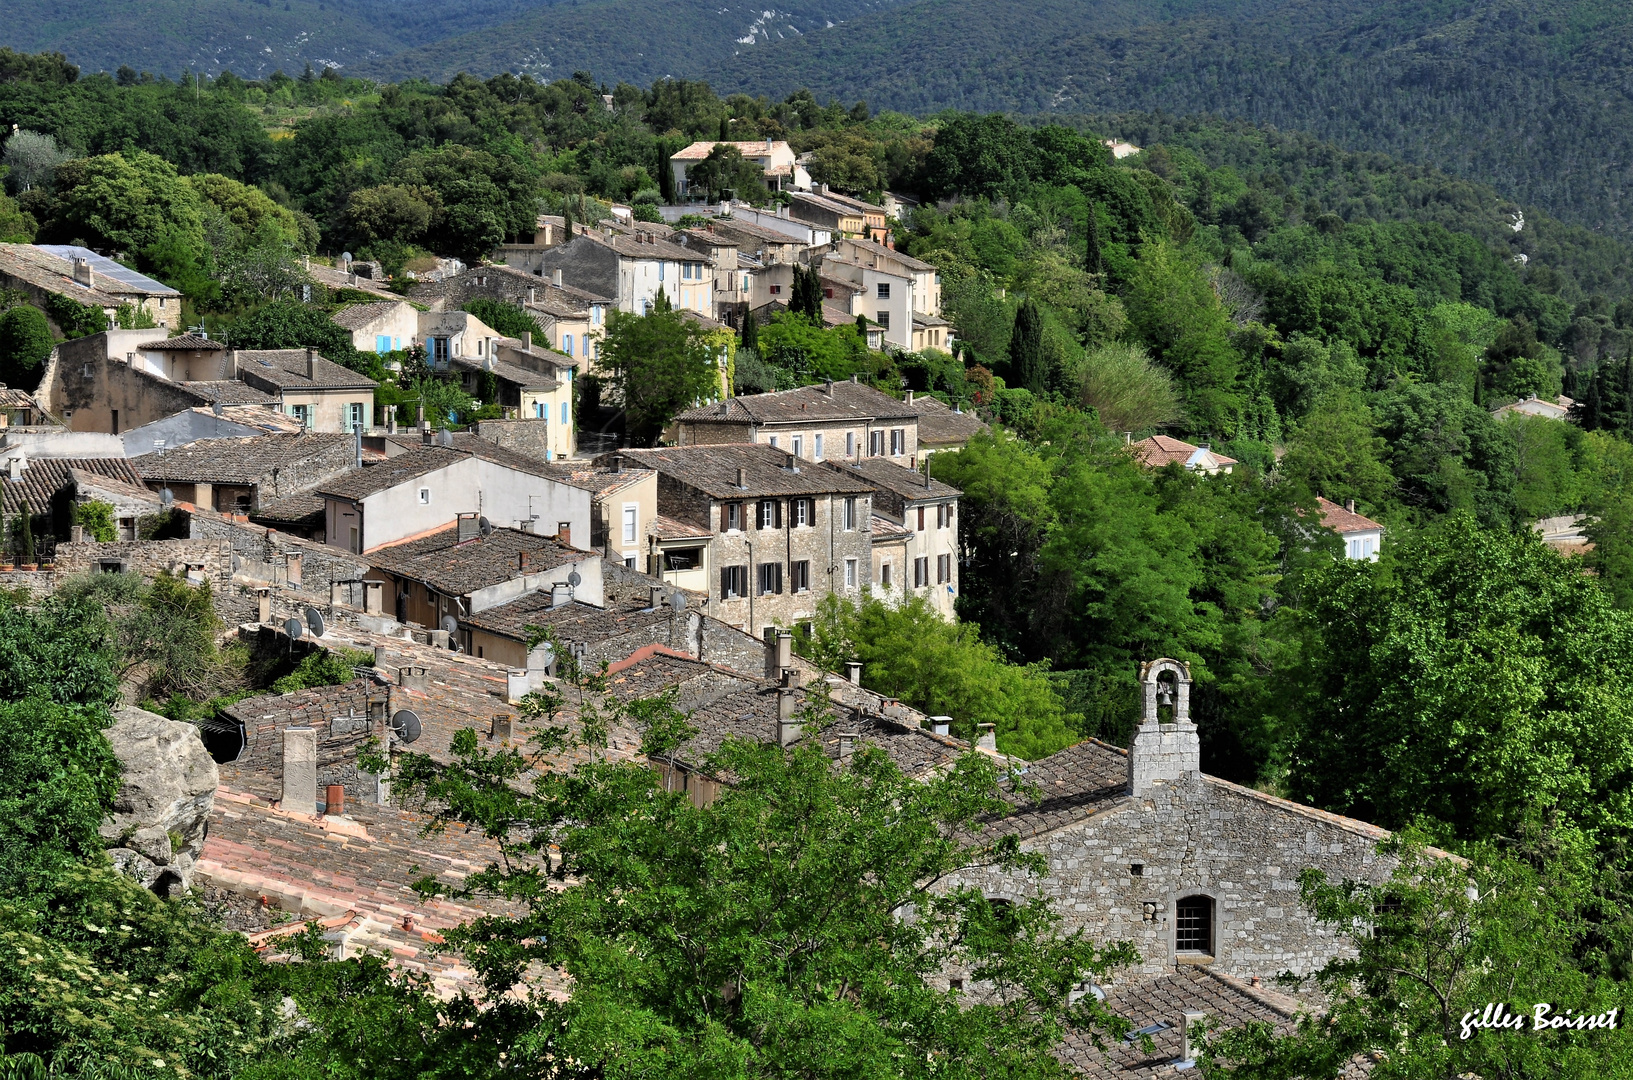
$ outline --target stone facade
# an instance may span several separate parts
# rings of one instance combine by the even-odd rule
[[[170,540],[61,543],[56,547],[56,567],[59,575],[117,571],[135,573],[151,579],[163,571],[184,578],[195,584],[207,581],[218,588],[231,580],[235,569],[232,548],[220,538]]]
[[[1095,942],[1130,941],[1140,951],[1145,974],[1201,964],[1222,975],[1245,978],[1313,972],[1346,948],[1342,937],[1317,922],[1299,901],[1299,876],[1306,868],[1318,868],[1334,879],[1386,881],[1395,864],[1376,852],[1387,831],[1201,774],[1196,731],[1188,716],[1189,672],[1177,661],[1159,660],[1141,669],[1146,713],[1129,752],[1091,740],[1030,765],[1026,779],[1042,788],[1042,799],[1019,811],[998,828],[1021,836],[1022,848],[1045,856],[1049,869],[1040,879],[981,871],[961,876],[960,883],[979,886],[989,897],[1016,900],[1042,892],[1052,898],[1068,932],[1081,929]]]

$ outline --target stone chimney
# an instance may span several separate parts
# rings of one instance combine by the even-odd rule
[[[317,355],[316,349],[308,348],[305,351],[305,376],[310,380],[315,380],[315,362]]]
[[[847,679],[853,686],[860,686],[863,667],[862,661],[853,660],[846,663],[846,669]]]
[[[498,714],[493,716],[490,729],[490,740],[509,743],[513,736],[513,724],[512,717],[508,714]]]
[[[785,630],[779,630],[766,640],[766,668],[765,677],[772,681],[782,681],[784,671],[792,670],[792,633]]]
[[[402,688],[423,691],[429,688],[429,678],[426,667],[415,665],[399,667],[397,682]]]
[[[996,743],[995,724],[985,723],[977,725],[978,736],[975,749],[993,754],[998,754]]]
[[[564,582],[556,582],[551,587],[551,609],[566,606],[570,601],[571,587]]]
[[[1129,792],[1137,797],[1149,794],[1154,787],[1200,776],[1200,744],[1196,726],[1189,716],[1189,694],[1192,680],[1188,665],[1168,658],[1161,658],[1141,666],[1140,677],[1143,696],[1143,719],[1134,736],[1128,757]],[[1160,714],[1161,707],[1172,707],[1171,719],[1165,721]]]
[[[839,759],[844,760],[853,755],[860,739],[860,734],[852,732],[839,733]]]
[[[82,257],[75,257],[73,261],[73,281],[89,289],[95,287],[95,274],[88,260]]]
[[[560,267],[553,269],[551,281],[554,286],[558,288],[564,287],[563,276],[563,271]]]
[[[1346,511],[1353,514],[1356,512],[1355,508],[1356,504],[1354,499],[1346,500],[1345,507]]]
[[[660,585],[649,585],[649,608],[654,611],[658,610],[663,606],[664,588]]]
[[[1193,1042],[1192,1027],[1206,1020],[1206,1014],[1199,1011],[1187,1011],[1182,1014],[1182,1047],[1180,1061],[1194,1066],[1200,1044]]]
[[[310,727],[291,727],[282,732],[282,788],[280,809],[302,814],[317,814],[317,730]]]
[[[531,331],[522,331],[520,337],[522,351],[526,352],[530,352],[532,345],[532,335]]]
[[[744,467],[738,467],[736,471],[736,487],[741,490],[746,488],[746,475]]]
[[[802,731],[802,724],[795,719],[795,705],[796,691],[791,687],[779,687],[777,692],[778,696],[778,740],[780,746],[787,747],[800,738]]]

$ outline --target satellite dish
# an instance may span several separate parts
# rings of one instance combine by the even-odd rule
[[[390,720],[390,726],[393,733],[404,743],[411,743],[417,740],[422,731],[422,723],[417,714],[412,710],[404,709],[396,712]]]
[[[671,609],[675,611],[682,611],[686,609],[687,603],[687,597],[685,592],[677,589],[670,596],[669,601]]]
[[[174,500],[173,492],[167,486],[160,492],[160,501],[163,506],[170,506]]]
[[[571,588],[575,588],[582,583],[582,577],[576,570],[570,572],[567,578],[567,582]]]
[[[314,637],[320,638],[324,635],[325,627],[324,619],[319,611],[311,606],[304,609],[305,624],[310,630]]]
[[[284,627],[288,636],[292,641],[301,639],[303,632],[303,625],[299,619],[292,617],[285,622]]]
[[[349,263],[353,261],[353,256],[351,252],[347,251],[342,253],[342,261]]]
[[[538,647],[537,652],[538,657],[543,667],[548,668],[555,662],[555,651],[553,645],[545,643]]]
[[[490,536],[493,530],[491,522],[484,516],[480,516],[478,520],[478,529],[481,536],[486,537]]]
[[[439,625],[441,629],[451,635],[457,632],[458,628],[458,621],[453,615],[444,615],[440,621]]]

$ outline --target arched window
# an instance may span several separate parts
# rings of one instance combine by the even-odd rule
[[[1215,951],[1214,917],[1216,904],[1212,898],[1202,895],[1193,895],[1178,900],[1175,906],[1175,947],[1177,952],[1213,955]]]

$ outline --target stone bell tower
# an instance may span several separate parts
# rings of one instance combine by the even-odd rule
[[[1200,744],[1196,726],[1189,716],[1189,695],[1192,681],[1188,665],[1168,658],[1162,658],[1141,665],[1140,676],[1143,700],[1142,721],[1133,738],[1128,757],[1129,793],[1134,796],[1146,795],[1156,786],[1200,775]],[[1171,713],[1165,718],[1162,710],[1171,708]]]

